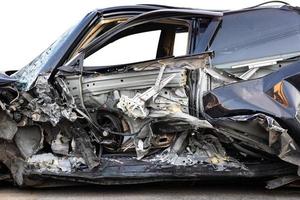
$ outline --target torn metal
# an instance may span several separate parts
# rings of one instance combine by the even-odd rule
[[[65,102],[61,102],[58,92],[52,87],[49,87],[48,79],[49,75],[39,76],[35,84],[33,91],[36,95],[35,99],[28,93],[23,94],[24,99],[30,103],[26,106],[28,110],[24,110],[24,115],[31,118],[33,121],[42,122],[50,122],[53,126],[57,125],[60,120],[64,118],[69,120],[73,122],[78,118],[72,107]]]
[[[44,153],[46,154],[41,154],[35,155],[29,158],[28,157],[27,163],[28,161],[28,167],[38,171],[38,172],[49,171],[47,172],[58,173],[62,172],[66,173],[70,173],[75,170],[78,169],[83,166],[86,166],[85,162],[82,158],[72,157],[57,157],[50,153]]]
[[[192,133],[190,136],[186,133],[178,137],[173,146],[166,149],[159,155],[153,160],[160,160],[161,162],[165,162],[169,164],[180,166],[207,165],[212,165],[215,169],[220,171],[225,170],[230,167],[231,168],[244,168],[246,171],[246,167],[241,163],[227,155],[225,150],[222,146],[217,137],[210,135],[204,135],[197,133]]]
[[[147,5],[106,9],[88,14],[84,20],[25,68],[13,74],[9,79],[7,75],[0,75],[0,173],[9,176],[18,186],[38,186],[44,180],[48,181],[87,184],[119,184],[142,183],[171,180],[229,179],[254,178],[258,180],[269,180],[267,188],[275,188],[299,180],[300,154],[300,123],[299,119],[300,97],[300,63],[296,53],[286,55],[279,59],[271,57],[257,58],[237,63],[224,63],[220,66],[232,66],[228,68],[215,67],[220,56],[220,51],[213,52],[213,40],[227,27],[219,26],[224,18],[230,18],[231,12],[216,12]],[[155,59],[136,63],[107,66],[85,66],[85,58],[112,42],[128,35],[145,32],[160,29],[161,34]],[[185,56],[173,57],[175,34],[189,32],[188,52]],[[294,7],[284,7],[286,15],[297,15]],[[248,9],[249,13],[257,12],[261,9]],[[283,10],[271,9],[277,13]],[[199,52],[200,48],[206,52]]]
[[[240,116],[226,117],[218,118],[217,123],[220,128],[215,130],[233,139],[239,140],[239,145],[243,145],[247,146],[251,149],[255,149],[258,151],[266,152],[272,155],[276,155],[281,159],[287,162],[291,163],[295,165],[300,166],[299,158],[300,154],[300,150],[298,146],[288,133],[288,130],[281,127],[278,122],[271,117],[267,116],[263,114],[256,114],[252,115],[244,115]]]

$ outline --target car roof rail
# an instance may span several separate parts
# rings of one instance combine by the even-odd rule
[[[277,0],[273,0],[275,1],[270,1],[264,2],[254,6],[250,7],[249,7],[246,9],[256,8],[266,5],[275,3],[282,4],[286,6],[290,6],[290,4],[286,2]]]

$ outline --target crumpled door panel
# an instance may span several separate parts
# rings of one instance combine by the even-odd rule
[[[298,131],[300,127],[299,119],[300,93],[298,82],[300,79],[300,63],[298,62],[287,66],[262,78],[235,83],[209,91],[203,98],[204,106],[204,111],[214,120],[221,117],[228,117],[238,115],[243,115],[259,113],[263,113],[273,117],[284,127],[289,128],[289,133],[298,144],[300,144],[300,132]]]

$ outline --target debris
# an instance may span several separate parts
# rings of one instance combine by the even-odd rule
[[[51,147],[51,148],[53,152],[54,153],[62,155],[68,155],[69,153],[70,146],[71,140],[60,133],[59,132],[54,140],[52,140]]]
[[[53,87],[49,85],[48,80],[48,75],[38,76],[35,85],[33,89],[37,96],[36,98],[30,99],[27,107],[30,111],[25,111],[24,113],[27,117],[32,118],[33,121],[42,122],[51,122],[52,126],[56,126],[61,119],[65,118],[72,122],[77,119],[77,116],[73,109],[72,105],[64,104],[58,105],[60,104],[56,101],[60,98],[57,92]]]
[[[32,170],[40,172],[44,172],[46,171],[56,173],[62,173],[60,172],[70,173],[75,170],[81,165],[85,165],[85,161],[81,158],[75,157],[57,157],[50,153],[43,153],[45,154],[40,154],[34,155],[26,160],[29,166],[31,166]]]
[[[225,170],[229,167],[240,168],[247,168],[243,164],[232,158],[226,155],[225,150],[222,146],[218,139],[214,136],[210,135],[196,135],[185,133],[178,137],[176,141],[173,146],[166,149],[160,154],[155,157],[152,161],[158,161],[165,162],[169,164],[180,166],[190,166],[197,165],[210,164],[214,166],[218,170]]]

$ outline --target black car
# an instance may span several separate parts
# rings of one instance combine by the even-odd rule
[[[267,188],[274,188],[289,184],[299,179],[300,153],[300,55],[300,9],[282,2],[273,7],[267,3],[235,11],[214,11],[154,5],[125,6],[96,10],[86,15],[79,23],[68,31],[29,64],[20,70],[4,72],[0,77],[0,143],[0,180],[13,182],[18,185],[37,187],[57,185],[86,184],[132,184],[165,181],[226,180],[243,179],[248,180],[267,181]],[[129,37],[135,38],[131,43],[121,47],[115,44]],[[144,55],[150,49],[149,44],[154,48],[154,52]],[[101,54],[106,48],[111,48],[108,54]],[[178,38],[186,38],[178,43]]]

